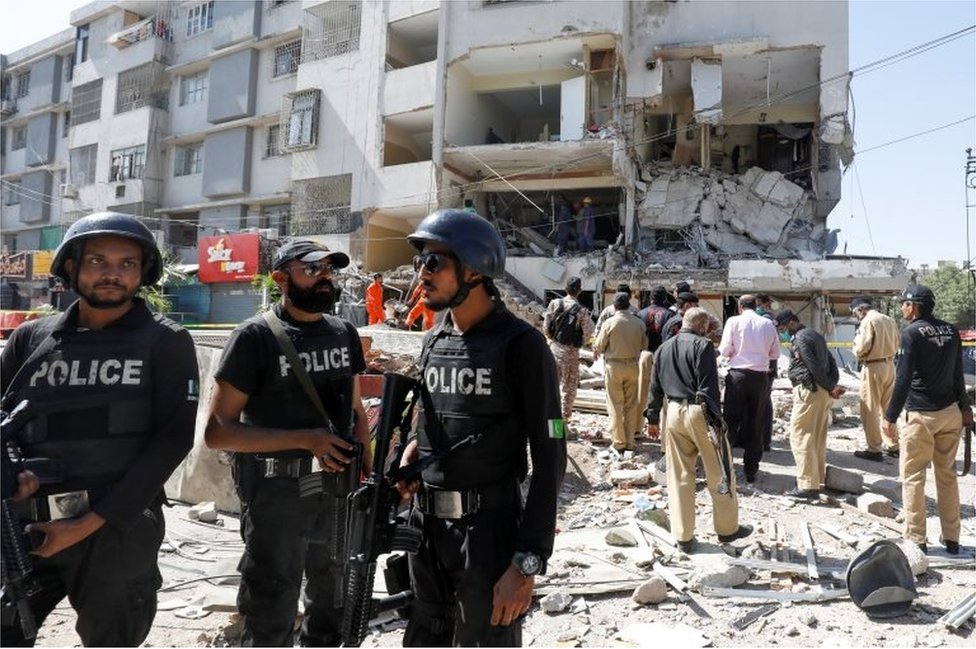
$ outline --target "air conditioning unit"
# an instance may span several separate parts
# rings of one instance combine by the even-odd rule
[[[72,183],[65,183],[60,185],[60,194],[62,198],[73,199],[78,198],[78,191],[77,186]]]
[[[5,116],[10,116],[16,112],[16,104],[14,100],[8,99],[0,100],[0,115]]]

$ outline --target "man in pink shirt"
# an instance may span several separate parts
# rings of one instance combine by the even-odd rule
[[[751,483],[755,481],[763,451],[763,437],[762,432],[763,410],[768,391],[770,361],[778,358],[780,352],[779,339],[775,325],[769,320],[756,313],[757,302],[754,295],[742,295],[738,301],[738,315],[727,320],[719,347],[720,354],[729,359],[730,369],[725,381],[724,414],[732,444],[744,447],[743,464],[746,481]]]

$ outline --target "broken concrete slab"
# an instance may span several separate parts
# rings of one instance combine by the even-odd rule
[[[639,545],[633,534],[629,530],[622,528],[615,528],[617,529],[612,529],[607,532],[604,539],[607,544],[616,547],[633,547]]]
[[[645,486],[651,482],[650,472],[646,469],[619,469],[611,471],[608,478],[611,483],[616,484],[627,484],[635,486]]]
[[[631,597],[633,601],[639,604],[657,604],[667,599],[667,582],[660,576],[654,575],[636,588]]]
[[[732,255],[741,255],[760,254],[764,251],[747,237],[728,230],[708,228],[704,230],[705,241],[711,246],[720,252]],[[739,224],[744,228],[744,223]]]
[[[544,612],[551,614],[559,613],[568,609],[572,603],[572,595],[560,590],[544,596],[540,601],[540,606]]]
[[[859,494],[863,491],[863,486],[864,480],[862,474],[832,465],[827,465],[824,483],[827,488],[850,493]]]
[[[752,574],[749,569],[739,565],[733,565],[723,560],[718,561],[710,561],[705,564],[697,566],[695,570],[687,580],[690,590],[701,592],[703,587],[710,587],[731,588],[746,583]]]
[[[895,514],[893,506],[889,499],[881,495],[869,492],[861,495],[857,498],[857,508],[862,511],[878,516],[888,518],[894,518]]]

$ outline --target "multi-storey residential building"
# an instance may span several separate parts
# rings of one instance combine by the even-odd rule
[[[182,0],[171,2],[97,0],[72,12],[70,30],[4,59],[4,107],[17,100],[17,113],[4,115],[3,186],[31,205],[3,205],[4,242],[10,250],[51,248],[58,230],[83,213],[110,208],[141,215],[170,253],[200,267],[203,285],[178,288],[178,309],[209,321],[234,321],[252,312],[259,298],[244,280],[257,269],[269,238],[310,235],[351,254],[363,269],[384,270],[407,262],[413,252],[403,239],[431,209],[471,203],[498,226],[513,247],[507,271],[541,298],[568,274],[583,274],[593,292],[623,276],[644,288],[669,279],[689,279],[721,305],[730,290],[761,289],[801,292],[810,287],[748,284],[744,279],[786,276],[763,260],[817,265],[836,243],[825,219],[840,195],[840,164],[849,157],[852,136],[847,120],[847,4],[842,2],[481,1],[395,0]],[[554,252],[558,195],[576,204],[589,197],[595,214],[598,253]],[[233,256],[246,248],[248,265]],[[877,272],[899,279],[887,265]]]

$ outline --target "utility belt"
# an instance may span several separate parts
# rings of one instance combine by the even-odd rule
[[[104,497],[110,489],[109,485],[89,489],[64,492],[42,496],[36,496],[16,503],[20,517],[25,522],[42,522],[79,517],[91,511],[92,505]]]
[[[607,362],[625,364],[637,364],[639,360],[638,358],[620,357],[622,358],[605,358],[606,363]]]
[[[860,361],[864,364],[882,363],[891,361],[892,360],[891,356],[886,358],[882,358]]]
[[[289,479],[298,481],[300,497],[322,493],[328,495],[343,495],[349,493],[350,485],[349,470],[337,473],[329,473],[319,469],[314,458],[309,456],[299,457],[281,457],[253,456],[241,454],[242,470],[236,477],[243,499],[250,499],[259,482],[266,479]]]
[[[697,400],[693,399],[685,398],[677,398],[667,397],[668,403],[673,403],[685,406],[691,406],[700,405]]]
[[[518,483],[514,479],[460,491],[444,490],[425,484],[423,489],[416,494],[415,504],[422,513],[442,519],[456,520],[483,510],[495,509],[511,505],[520,501],[521,495]]]

